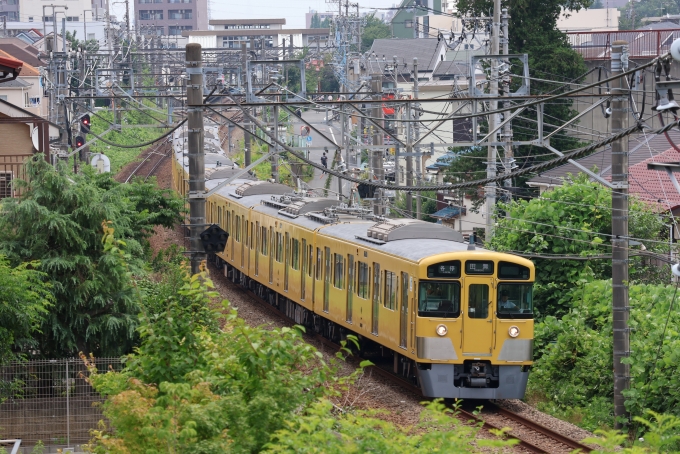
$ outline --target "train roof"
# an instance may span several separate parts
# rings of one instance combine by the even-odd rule
[[[311,231],[318,231],[319,235],[335,238],[365,249],[378,251],[411,261],[418,262],[428,257],[449,252],[466,252],[469,245],[462,240],[462,235],[445,226],[421,221],[405,219],[389,219],[382,221],[363,219],[353,214],[343,214],[340,210],[331,218],[324,215],[324,209],[341,205],[338,200],[327,198],[294,197],[293,202],[286,204],[280,202],[282,196],[294,196],[293,189],[283,185],[256,180],[250,175],[245,175],[218,189],[217,194],[222,197],[245,207]],[[234,169],[233,163],[220,151],[206,155],[211,157],[206,160],[206,190],[211,190],[240,169]],[[181,151],[187,144],[176,134],[174,143],[176,152],[175,159],[183,165],[188,173],[188,162],[183,157]],[[476,251],[488,252],[488,250],[476,247]],[[216,161],[220,161],[221,166],[216,166]]]

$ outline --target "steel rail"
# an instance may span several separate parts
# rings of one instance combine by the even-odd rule
[[[561,434],[534,421],[509,410],[501,407],[490,401],[486,406],[486,408],[500,415],[513,420],[543,435],[558,441],[563,444],[568,446],[573,449],[577,449],[584,453],[590,453],[593,449],[579,442]]]

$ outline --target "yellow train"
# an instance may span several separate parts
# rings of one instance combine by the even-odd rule
[[[218,224],[230,234],[225,251],[212,257],[233,281],[245,286],[286,313],[291,319],[330,338],[339,339],[351,333],[359,337],[363,352],[417,383],[425,396],[449,398],[502,399],[523,397],[532,360],[533,334],[532,289],[535,273],[533,263],[521,257],[485,250],[465,243],[459,233],[441,225],[406,219],[369,220],[361,210],[349,208],[330,198],[313,198],[296,195],[288,186],[249,179],[239,179],[224,187],[208,200],[206,208],[207,222]],[[217,154],[206,159],[206,189],[211,189],[235,171],[224,166],[230,162]],[[182,141],[176,137],[173,177],[175,189],[183,195],[187,192],[188,168],[182,155]]]

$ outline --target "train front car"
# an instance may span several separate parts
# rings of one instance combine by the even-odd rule
[[[447,253],[427,258],[420,263],[417,294],[418,304],[415,333],[418,378],[425,396],[434,397],[480,399],[500,399],[523,398],[532,361],[533,341],[533,311],[532,290],[535,272],[533,263],[520,257],[480,250],[464,253]]]

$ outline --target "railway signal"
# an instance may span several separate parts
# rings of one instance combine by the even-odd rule
[[[200,239],[206,253],[219,253],[224,251],[229,234],[217,225],[213,224],[200,234]]]
[[[84,114],[80,119],[80,132],[86,134],[90,132],[91,119],[89,114]]]
[[[85,145],[86,141],[84,137],[82,136],[77,136],[75,142],[75,148],[79,148]]]

